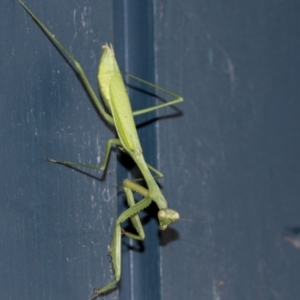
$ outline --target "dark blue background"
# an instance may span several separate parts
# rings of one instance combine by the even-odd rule
[[[299,1],[155,1],[142,4],[138,1],[40,1],[26,0],[27,4],[74,55],[82,64],[93,86],[97,90],[96,73],[102,45],[106,42],[114,44],[118,60],[123,68],[183,96],[185,100],[175,111],[169,108],[136,119],[138,123],[150,123],[139,128],[146,159],[165,174],[160,184],[170,206],[178,211],[182,217],[198,222],[180,221],[165,232],[159,232],[152,210],[145,215],[146,241],[138,251],[131,251],[124,245],[123,277],[120,288],[103,299],[229,299],[297,299],[299,293],[300,251],[284,240],[281,234],[287,230],[299,228],[300,195],[299,88]],[[0,237],[1,269],[0,290],[2,299],[87,299],[94,286],[101,287],[110,281],[111,273],[108,250],[113,230],[113,222],[122,209],[123,197],[118,186],[128,173],[135,174],[126,158],[112,153],[105,180],[100,182],[98,173],[89,172],[95,177],[87,176],[65,167],[43,162],[44,157],[84,162],[95,165],[103,158],[105,141],[115,133],[101,121],[73,71],[37,26],[16,1],[1,1],[0,6],[0,104],[0,173]],[[153,100],[130,90],[134,109],[151,105]],[[161,119],[157,122],[150,122],[156,117]]]

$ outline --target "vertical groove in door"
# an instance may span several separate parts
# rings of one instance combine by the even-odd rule
[[[141,2],[124,1],[114,1],[114,14],[115,50],[118,62],[122,69],[143,79],[154,82],[154,49],[153,20],[153,5],[152,1]],[[122,273],[120,287],[120,299],[160,299],[159,256],[159,228],[156,219],[157,210],[155,205],[149,207],[146,212],[141,212],[140,215],[144,226],[146,237],[144,243],[139,243],[124,238],[122,248]],[[148,163],[154,166],[156,165],[156,135],[154,119],[156,115],[154,112],[142,115],[135,118],[145,158]],[[148,87],[125,77],[125,81],[131,86],[128,90],[133,110],[141,109],[155,104],[155,99],[145,93],[138,91],[140,89],[153,93]],[[118,184],[130,176],[136,178],[140,177],[138,170],[126,154],[120,154],[118,168]],[[120,193],[119,205],[120,213],[126,209],[126,205],[124,205],[124,194]]]

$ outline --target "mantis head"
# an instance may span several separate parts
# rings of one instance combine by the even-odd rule
[[[160,209],[158,213],[158,219],[160,224],[160,228],[161,230],[165,230],[171,223],[178,221],[180,217],[178,213],[175,210],[167,208],[163,208],[165,209]]]

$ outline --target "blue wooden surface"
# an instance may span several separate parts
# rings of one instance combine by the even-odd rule
[[[104,154],[105,141],[115,134],[101,121],[74,72],[17,1],[2,1],[0,5],[1,23],[1,127],[1,227],[1,272],[0,289],[2,299],[88,299],[94,286],[103,285],[110,281],[111,269],[107,250],[111,240],[113,221],[117,215],[116,202],[116,165],[113,153],[104,183],[98,180],[100,174],[91,172],[95,177],[89,177],[65,167],[44,162],[45,157],[97,164]],[[47,1],[33,1],[27,0],[26,3],[66,46],[82,64],[95,89],[97,89],[96,74],[102,45],[106,42],[113,42],[112,25],[112,4],[99,0],[97,6],[91,1]],[[117,293],[106,297],[114,300]]]
[[[126,70],[148,79],[183,96],[185,100],[178,111],[168,108],[158,112],[159,121],[140,128],[141,139],[149,162],[158,166],[165,176],[160,182],[170,207],[179,211],[181,217],[199,222],[180,221],[165,232],[159,232],[152,211],[147,215],[146,240],[141,251],[131,251],[124,245],[124,270],[120,288],[103,299],[274,299],[295,300],[299,294],[298,286],[300,251],[282,238],[282,233],[299,227],[300,162],[299,157],[299,73],[298,2],[238,1],[212,3],[207,1],[153,1],[154,5],[129,2],[91,1],[45,2],[26,0],[27,4],[82,63],[95,90],[97,66],[103,42],[114,43],[119,62]],[[87,299],[94,286],[102,286],[110,280],[111,272],[107,248],[111,241],[113,222],[120,211],[117,200],[117,186],[124,177],[135,174],[121,156],[116,162],[116,152],[112,153],[105,181],[79,173],[66,168],[44,162],[43,157],[49,157],[97,164],[103,155],[105,141],[115,134],[98,116],[74,73],[36,25],[16,1],[1,1],[0,6],[1,55],[0,60],[0,112],[1,170],[0,191],[1,273],[0,288],[3,299]],[[153,100],[132,94],[135,107],[148,105]]]
[[[174,224],[175,232],[166,233],[162,254],[162,299],[250,299],[299,299],[300,252],[282,238],[281,234],[288,227],[299,227],[300,163],[300,100],[299,80],[300,76],[299,39],[299,2],[241,1],[157,1],[156,14],[157,83],[184,96],[185,102],[180,107],[183,113],[182,117],[172,118],[159,122],[159,168],[166,174],[163,184],[165,194],[173,208],[177,209],[183,218],[207,222],[223,226],[222,228],[209,225],[185,222]]]

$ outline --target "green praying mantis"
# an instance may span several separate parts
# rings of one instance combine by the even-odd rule
[[[116,287],[121,277],[121,239],[123,234],[135,240],[144,240],[145,236],[143,227],[140,219],[138,213],[147,207],[154,201],[159,209],[158,214],[158,219],[161,230],[164,230],[172,223],[179,220],[179,214],[175,210],[168,208],[167,202],[154,178],[151,171],[156,174],[156,177],[163,177],[162,173],[153,167],[146,163],[134,121],[134,116],[150,112],[157,109],[176,104],[183,101],[183,98],[178,95],[134,76],[128,75],[143,83],[156,88],[174,97],[172,101],[133,112],[130,103],[122,76],[115,58],[113,47],[106,44],[102,47],[103,51],[99,64],[98,77],[99,89],[106,108],[101,103],[91,86],[82,67],[73,56],[55,37],[35,15],[25,5],[21,0],[18,1],[48,37],[59,49],[71,63],[82,82],[95,106],[99,112],[107,122],[116,128],[118,138],[111,139],[107,141],[103,162],[100,167],[94,167],[68,161],[60,161],[52,159],[48,159],[49,161],[66,165],[73,165],[91,168],[103,171],[106,169],[110,151],[114,145],[131,157],[138,167],[146,183],[147,189],[133,181],[126,179],[122,182],[129,208],[119,215],[115,223],[114,231],[110,250],[115,279],[100,289],[94,289],[94,295],[89,299],[92,300]],[[120,225],[129,218],[137,233],[126,232]],[[137,203],[134,198],[133,191],[141,194],[144,198]]]

